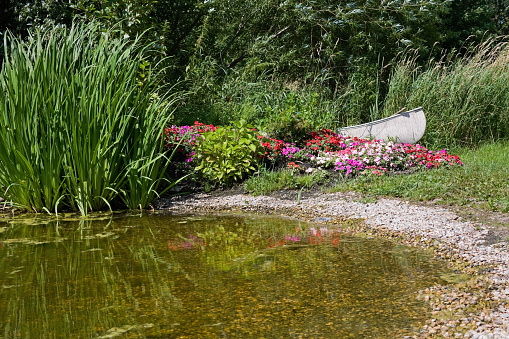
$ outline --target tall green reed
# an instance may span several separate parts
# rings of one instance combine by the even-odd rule
[[[427,116],[427,130],[422,141],[435,146],[450,146],[475,145],[485,141],[491,141],[509,137],[509,51],[506,43],[495,40],[490,40],[478,46],[466,55],[433,62],[423,69],[419,71],[413,56],[402,59],[396,66],[390,82],[390,89],[385,101],[385,111],[389,112],[405,106],[411,108],[422,106]]]
[[[56,211],[63,208],[78,210],[84,215],[91,211],[108,208],[120,201],[128,208],[146,208],[156,193],[170,158],[163,153],[161,135],[178,98],[159,85],[158,72],[142,72],[140,65],[145,65],[144,56],[151,51],[149,46],[141,46],[138,39],[133,42],[116,38],[112,31],[103,32],[96,23],[82,24],[75,23],[70,28],[55,27],[46,31],[35,30],[25,41],[11,35],[5,43],[5,59],[0,76],[0,196],[19,207],[36,211]]]

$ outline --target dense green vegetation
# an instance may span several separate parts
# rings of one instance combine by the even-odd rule
[[[83,214],[122,202],[128,208],[145,208],[152,202],[170,159],[163,152],[161,135],[171,115],[171,107],[175,105],[176,97],[167,95],[159,84],[158,75],[145,68],[144,59],[148,49],[137,44],[114,38],[108,31],[103,33],[95,23],[84,25],[73,25],[68,29],[56,27],[45,31],[36,30],[25,40],[13,37],[5,51],[6,56],[0,76],[0,164],[0,196],[17,207],[37,211],[56,211],[63,208],[78,210]]]
[[[249,127],[242,123],[238,123],[232,127],[223,127],[203,134],[203,140],[197,146],[196,151],[200,157],[200,162],[195,169],[201,173],[203,178],[212,183],[227,184],[240,180],[250,173],[256,170],[256,156],[263,154],[264,150],[257,138],[256,134]]]
[[[244,119],[269,133],[276,132],[278,137],[285,137],[295,126],[314,129],[361,123],[397,111],[405,105],[424,106],[430,102],[436,104],[425,107],[427,114],[441,118],[443,101],[437,104],[436,97],[424,98],[415,95],[407,103],[398,95],[386,98],[393,85],[390,79],[395,73],[396,60],[410,61],[414,71],[424,72],[431,77],[449,72],[462,57],[475,55],[475,47],[490,38],[509,34],[509,0],[445,1],[416,0],[391,2],[364,0],[331,2],[323,0],[313,1],[245,0],[121,0],[70,0],[65,2],[38,0],[10,1],[5,8],[4,20],[0,31],[7,27],[23,37],[34,27],[46,28],[61,24],[70,25],[73,20],[97,20],[104,29],[113,29],[121,36],[128,39],[141,39],[159,51],[149,60],[152,64],[165,55],[165,80],[169,83],[180,81],[177,89],[192,93],[181,101],[174,116],[175,124],[192,124],[195,120],[226,126],[235,120]],[[475,143],[480,139],[504,137],[506,131],[494,131],[492,136],[484,127],[477,130],[477,135],[453,136],[442,142],[447,145],[460,139],[462,143]],[[483,112],[461,112],[464,123],[469,124],[481,114],[498,114],[496,105],[485,108]],[[426,142],[441,140],[443,131],[433,131],[439,135],[429,136]],[[447,112],[458,111],[458,101]],[[454,128],[461,135],[463,128]],[[434,65],[445,60],[446,65]],[[490,79],[480,79],[481,84]]]
[[[369,0],[340,1],[214,0],[70,0],[65,2],[40,0],[9,1],[2,10],[0,24],[2,64],[0,103],[0,196],[20,207],[35,211],[69,208],[83,212],[113,207],[146,208],[165,187],[190,171],[195,185],[214,187],[230,185],[256,173],[246,183],[246,190],[259,194],[278,188],[300,188],[327,181],[328,176],[319,172],[303,175],[288,170],[272,172],[281,168],[281,159],[267,162],[259,143],[264,136],[302,145],[312,131],[361,123],[393,114],[403,108],[424,107],[429,125],[421,143],[430,149],[467,147],[464,171],[470,168],[469,148],[509,138],[509,73],[506,35],[509,31],[509,0],[458,1],[454,0],[373,1]],[[176,140],[162,144],[165,126],[193,125],[194,121],[225,126],[202,135],[208,142],[196,144],[197,150]],[[428,175],[448,181],[440,173],[459,173],[463,170],[455,168],[401,176],[365,177],[340,182],[339,187],[362,190],[399,180],[421,180]],[[482,198],[464,189],[462,199],[478,198],[497,209],[504,209],[506,198]],[[175,163],[187,156],[171,161],[172,152],[183,148],[196,155],[195,165]],[[258,132],[244,127],[228,127],[239,121],[253,125]],[[380,188],[386,194],[402,195],[401,190]],[[391,184],[405,190],[404,181]],[[479,187],[471,192],[484,191]]]
[[[391,78],[389,92],[386,98],[385,110],[388,114],[403,106],[414,107],[421,106],[425,107],[427,115],[427,130],[424,142],[433,145],[445,146],[460,145],[474,146],[483,141],[494,141],[506,138],[509,134],[509,52],[507,48],[507,43],[490,40],[475,47],[472,52],[461,58],[455,58],[451,61],[443,60],[430,63],[426,68],[419,68],[415,62],[415,58],[406,58],[398,63]]]

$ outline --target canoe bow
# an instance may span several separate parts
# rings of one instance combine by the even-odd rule
[[[398,113],[386,118],[363,124],[338,129],[338,134],[348,136],[369,139],[385,140],[385,142],[392,141],[402,143],[415,143],[419,141],[424,134],[426,127],[426,119],[422,107],[420,107],[409,111]]]

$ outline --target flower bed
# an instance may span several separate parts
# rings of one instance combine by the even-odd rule
[[[462,164],[458,156],[450,155],[444,150],[433,152],[418,144],[411,144],[388,142],[384,142],[380,140],[371,140],[342,136],[327,130],[312,133],[312,139],[308,140],[305,147],[299,157],[304,161],[308,157],[313,167],[308,167],[306,171],[311,172],[322,169],[333,169],[346,175],[363,174],[371,174],[382,175],[389,171],[400,171],[415,167],[436,168],[445,165],[453,166]]]
[[[457,166],[462,164],[458,156],[448,154],[445,150],[434,152],[418,144],[411,144],[388,142],[384,142],[380,140],[370,140],[339,135],[327,129],[311,133],[311,138],[301,147],[293,143],[289,143],[262,135],[253,129],[253,133],[257,133],[257,139],[263,147],[264,153],[252,155],[270,164],[283,164],[293,170],[311,173],[322,170],[331,170],[341,173],[345,176],[366,175],[383,175],[389,172],[403,171],[418,168],[430,169],[445,166]],[[170,149],[177,147],[177,153],[185,156],[178,158],[190,165],[195,157],[200,155],[196,154],[197,144],[204,140],[203,134],[217,129],[218,127],[195,122],[193,126],[170,127],[166,129],[165,144]]]
[[[217,126],[203,124],[197,121],[191,126],[177,126],[173,125],[170,127],[165,128],[165,133],[164,140],[166,148],[172,150],[177,146],[177,161],[184,159],[184,161],[188,163],[193,161],[193,157],[195,154],[195,145],[202,140],[202,134],[207,132],[216,130]]]

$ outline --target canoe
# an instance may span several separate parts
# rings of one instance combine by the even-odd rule
[[[403,143],[415,143],[419,141],[425,132],[426,126],[426,120],[422,106],[415,109],[395,114],[389,117],[364,124],[346,127],[338,129],[337,133],[342,135],[367,139],[373,139]]]

